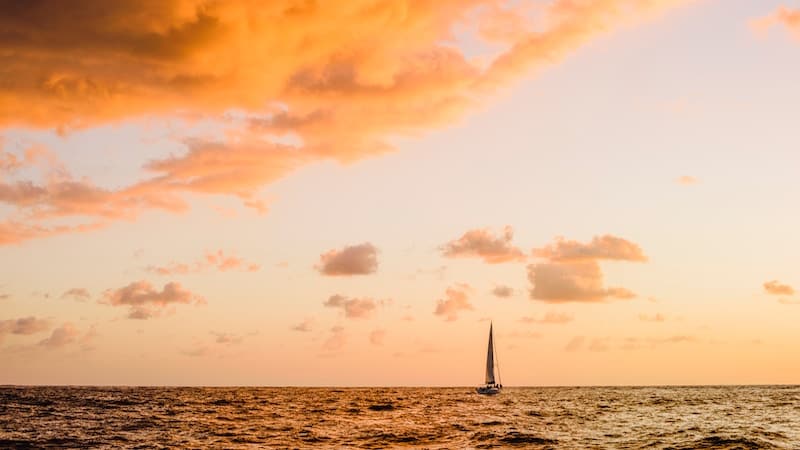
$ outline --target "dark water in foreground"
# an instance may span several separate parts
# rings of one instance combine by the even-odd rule
[[[478,396],[472,388],[375,388],[353,389],[304,388],[105,388],[83,387],[0,387],[0,448],[187,448],[507,448],[712,449],[800,448],[800,387],[747,387],[537,388],[507,388],[499,397]]]

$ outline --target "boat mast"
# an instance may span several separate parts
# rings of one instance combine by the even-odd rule
[[[492,342],[494,346],[494,352],[493,350],[495,362],[497,372],[498,384],[502,385],[502,379],[500,373],[499,359],[496,348],[496,344],[492,338]],[[490,327],[491,329],[491,324]]]

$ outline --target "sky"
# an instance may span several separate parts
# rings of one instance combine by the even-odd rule
[[[316,2],[312,0],[251,1],[76,1],[68,8],[53,0],[0,5],[0,384],[411,386],[465,386],[482,384],[489,324],[493,322],[502,382],[509,386],[800,383],[800,216],[793,200],[800,197],[800,162],[796,107],[800,102],[800,0],[477,0]]]

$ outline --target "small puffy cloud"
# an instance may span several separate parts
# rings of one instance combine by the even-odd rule
[[[679,177],[674,181],[678,184],[686,186],[694,185],[698,183],[699,181],[698,179],[692,176],[686,175],[684,175]]]
[[[260,269],[260,265],[248,262],[241,258],[231,255],[226,255],[223,250],[218,250],[215,252],[210,252],[206,253],[205,258],[206,262],[220,271],[227,271],[236,269],[251,272],[257,271]]]
[[[180,353],[185,356],[194,357],[201,357],[209,355],[211,353],[210,348],[204,345],[199,345],[189,349],[181,350]]]
[[[581,336],[578,336],[573,338],[569,341],[565,347],[565,351],[570,352],[574,352],[579,350],[583,348],[585,340],[585,337]]]
[[[25,335],[29,335],[41,332],[47,330],[50,326],[49,322],[44,319],[40,319],[33,316],[23,318],[4,320],[0,321],[0,341],[5,334]]]
[[[512,245],[513,233],[512,227],[506,226],[501,235],[495,236],[488,228],[469,230],[456,240],[451,241],[440,247],[443,256],[451,258],[478,258],[489,264],[525,261],[525,254],[518,248]]]
[[[369,336],[370,343],[374,345],[383,345],[383,342],[386,335],[386,331],[384,330],[379,329],[372,331]]]
[[[312,331],[312,327],[313,321],[310,319],[306,319],[302,322],[292,326],[290,330],[301,332],[308,332]]]
[[[346,343],[346,336],[344,328],[340,326],[335,326],[330,329],[330,335],[323,344],[323,349],[331,351],[338,350],[344,347]]]
[[[624,288],[605,288],[603,284],[603,275],[598,263],[594,261],[586,262],[564,263],[545,263],[528,265],[528,277],[533,286],[530,293],[532,299],[553,303],[578,302],[600,302],[610,299],[629,299],[635,297],[634,293]]]
[[[763,33],[773,26],[782,26],[797,39],[800,40],[800,9],[795,9],[783,6],[781,6],[771,14],[750,21],[750,25],[752,30],[758,33]]]
[[[64,298],[70,298],[77,301],[86,301],[90,299],[91,295],[87,289],[83,288],[73,288],[64,292],[61,297]]]
[[[112,306],[126,306],[130,308],[128,318],[135,319],[148,319],[156,316],[168,306],[178,304],[204,304],[205,300],[201,297],[184,288],[178,282],[170,282],[164,285],[163,289],[159,290],[146,281],[137,281],[118,289],[109,289],[104,292],[104,302]]]
[[[664,322],[666,319],[664,315],[660,313],[657,313],[653,315],[641,314],[638,316],[640,321],[647,322]]]
[[[434,314],[444,317],[448,321],[453,321],[457,320],[459,311],[469,311],[474,309],[468,300],[468,295],[469,287],[465,285],[455,285],[457,286],[448,287],[445,292],[445,299],[438,299]]]
[[[547,312],[544,316],[540,318],[536,317],[524,317],[519,321],[525,323],[548,324],[565,324],[570,322],[574,320],[573,316],[567,313],[559,313],[550,311],[552,312]]]
[[[611,235],[605,235],[594,237],[587,245],[574,240],[568,240],[558,237],[555,243],[533,250],[535,256],[547,259],[552,262],[572,262],[602,260],[614,260],[636,262],[644,262],[648,260],[639,245],[622,238]]]
[[[357,245],[347,246],[339,250],[331,250],[320,255],[320,263],[315,267],[321,274],[329,276],[342,276],[367,275],[376,272],[378,266],[377,257],[378,249],[369,242]]]
[[[336,294],[329,297],[328,300],[323,303],[325,307],[335,308],[339,308],[343,310],[346,318],[369,318],[377,307],[377,303],[373,299],[367,298],[360,299],[356,298],[348,298],[344,296]]]
[[[200,259],[191,263],[170,262],[169,264],[162,266],[157,266],[151,265],[144,268],[149,272],[161,275],[183,275],[193,273],[198,273],[212,269],[222,272],[233,270],[252,272],[260,270],[260,265],[255,263],[249,262],[234,255],[228,254],[222,250],[217,250],[208,252]]]
[[[514,295],[514,289],[508,286],[502,285],[497,285],[491,292],[493,296],[500,298],[508,298]]]
[[[764,283],[763,286],[764,290],[769,294],[774,295],[784,295],[789,296],[794,295],[795,291],[793,287],[789,285],[780,283],[778,280],[773,280]]]
[[[243,336],[232,333],[216,332],[210,332],[215,338],[215,342],[219,344],[229,345],[242,343],[243,339]]]
[[[49,337],[39,342],[38,345],[52,349],[59,348],[74,342],[80,333],[71,323],[64,323],[64,324],[56,328]]]

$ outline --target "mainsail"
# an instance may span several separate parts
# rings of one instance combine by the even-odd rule
[[[492,326],[490,323],[490,328],[488,345],[488,349],[486,367],[486,384],[495,384],[494,367],[494,360],[493,339]]]

